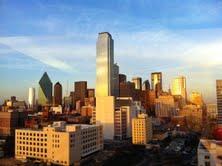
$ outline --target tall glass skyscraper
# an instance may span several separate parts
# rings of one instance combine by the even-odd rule
[[[28,97],[28,104],[29,108],[32,108],[35,104],[35,88],[31,88],[33,87],[29,88]]]
[[[172,90],[171,88],[172,92],[172,95],[178,95],[182,96],[185,100],[187,99],[186,84],[186,78],[182,76],[178,77],[173,80],[172,86]]]
[[[114,92],[113,77],[114,73],[113,69],[114,63],[114,43],[111,34],[110,34],[107,32],[100,32],[97,41],[97,47],[96,66],[96,97],[99,97],[112,96]]]
[[[52,83],[47,73],[45,72],[41,78],[39,82],[39,86],[38,99],[38,104],[42,105],[51,104],[52,102]]]

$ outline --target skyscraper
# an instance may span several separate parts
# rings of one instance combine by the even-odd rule
[[[187,96],[186,87],[186,78],[182,76],[180,77],[178,77],[173,80],[171,92],[172,92],[172,95],[178,95],[182,96],[186,101]]]
[[[114,64],[113,69],[114,74],[113,75],[113,79],[114,93],[113,95],[117,97],[118,95],[119,97],[119,66],[116,64]]]
[[[150,84],[149,80],[145,80],[143,83],[142,88],[142,90],[150,90]]]
[[[84,100],[87,96],[87,81],[77,81],[79,82],[75,82],[75,96],[76,100],[81,100],[79,101],[84,102]]]
[[[151,73],[151,87],[155,92],[157,97],[158,96],[159,96],[162,91],[162,73],[160,72],[153,72],[155,73]]]
[[[217,101],[217,105],[218,113],[217,120],[218,126],[219,124],[221,128],[222,124],[222,80],[216,80],[216,87]]]
[[[134,77],[133,76],[132,81],[135,85],[135,89],[140,90],[142,90],[142,78],[140,77]]]
[[[97,41],[97,47],[96,66],[96,97],[108,96],[112,96],[113,94],[113,77],[114,71],[113,73],[114,59],[114,44],[111,34],[110,34],[107,32],[100,32]]]
[[[62,105],[62,86],[58,81],[54,86],[54,105]]]
[[[28,100],[28,104],[29,108],[33,108],[33,107],[35,104],[35,88],[29,88]]]
[[[97,44],[96,68],[96,118],[96,123],[99,124],[103,125],[104,140],[105,139],[114,139],[114,115],[115,107],[114,88],[114,60],[113,49],[114,49],[112,36],[107,32],[101,32],[103,33],[99,33]]]
[[[38,99],[38,104],[42,105],[51,104],[52,102],[52,83],[47,73],[45,72],[41,78],[39,82],[39,86]]]
[[[126,83],[127,79],[126,75],[124,74],[119,74],[119,83]]]
[[[199,107],[202,107],[203,105],[203,99],[201,93],[196,91],[192,91],[194,92],[191,92],[190,96],[190,100],[191,102]]]

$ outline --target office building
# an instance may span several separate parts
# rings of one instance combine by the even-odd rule
[[[114,119],[114,128],[115,128],[114,133],[115,137],[114,135],[114,139],[119,140],[123,140],[127,138],[127,113],[126,109],[120,108],[119,108],[115,110]]]
[[[197,92],[198,91],[193,91],[192,93],[191,91],[190,98],[191,103],[192,103],[198,106],[199,108],[203,106],[204,103],[203,100],[201,93]]]
[[[143,83],[142,88],[143,91],[148,90],[150,90],[150,84],[149,80],[145,80]]]
[[[58,81],[54,86],[54,105],[58,106],[56,105],[62,105],[62,86]]]
[[[221,128],[222,124],[222,80],[216,80],[216,88],[217,102],[217,109],[218,111],[217,120],[218,126],[219,124]]]
[[[113,95],[117,97],[119,96],[119,66],[116,64],[115,63],[113,67],[113,71],[114,75],[113,73],[113,79],[114,93]]]
[[[104,139],[111,140],[115,139],[114,138],[114,122],[115,104],[115,97],[113,96],[107,96],[105,97],[96,97],[96,124],[103,125],[103,127]]]
[[[94,99],[95,95],[95,89],[87,89],[88,96],[87,94],[88,98],[89,98],[93,97]]]
[[[221,153],[222,155],[222,141],[211,140],[205,139],[200,139],[200,141],[198,147],[197,153],[198,161],[198,166],[221,166],[222,164]]]
[[[113,82],[113,77],[114,73],[113,69],[114,63],[114,43],[111,35],[107,32],[100,32],[97,40],[97,44],[96,67],[96,97],[111,96],[113,96],[114,92],[113,91],[114,87]]]
[[[161,96],[162,90],[162,73],[160,72],[153,72],[155,73],[151,73],[151,86],[152,90],[154,90],[156,94],[157,98],[160,94]]]
[[[217,108],[217,104],[208,104],[206,105],[207,109],[207,117],[213,119],[217,118],[217,114],[218,112]]]
[[[127,79],[126,75],[124,74],[119,74],[119,83],[126,83]]]
[[[186,78],[182,76],[180,77],[178,77],[173,80],[172,85],[171,91],[172,95],[178,96],[176,95],[178,95],[182,96],[185,101],[186,101],[187,97],[186,86]]]
[[[54,122],[51,126],[45,127],[41,130],[20,129],[16,130],[15,145],[15,157],[18,159],[27,159],[29,158],[41,160],[50,163],[60,165],[72,165],[79,164],[80,159],[92,153],[103,149],[103,145],[102,126],[96,125],[84,125],[78,124],[68,125],[64,122]]]
[[[169,117],[176,116],[177,114],[175,102],[173,96],[169,95],[165,95],[163,96],[164,95],[160,96],[156,99],[155,100],[155,113],[157,117]]]
[[[0,115],[0,136],[14,136],[15,132],[15,129],[18,128],[24,127],[25,124],[24,124],[26,117],[26,113],[24,112],[20,112],[12,110],[10,110],[3,112],[1,110]]]
[[[52,102],[52,83],[47,73],[45,72],[39,82],[38,100],[38,104],[40,105],[44,105],[51,104]]]
[[[142,78],[140,77],[134,77],[133,76],[132,81],[135,85],[135,89],[140,90],[142,90]]]
[[[75,97],[76,101],[79,100],[82,102],[84,102],[84,98],[88,97],[87,96],[88,91],[87,90],[87,82],[85,81],[77,81],[79,82],[75,82]]]
[[[151,142],[152,136],[152,118],[148,117],[147,114],[139,114],[137,118],[133,118],[132,123],[132,143],[135,144],[142,144],[146,145],[150,140]]]
[[[29,88],[28,100],[28,104],[29,108],[33,108],[33,107],[35,104],[35,88]]]

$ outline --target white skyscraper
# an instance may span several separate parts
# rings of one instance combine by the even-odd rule
[[[28,104],[31,109],[35,104],[35,88],[29,88],[28,100]]]
[[[178,95],[182,96],[186,101],[187,96],[186,87],[186,78],[182,76],[180,77],[178,77],[173,80],[171,92],[172,92],[172,95]]]
[[[114,86],[114,65],[113,44],[113,40],[111,35],[107,32],[101,32],[103,33],[99,33],[97,44],[96,68],[96,122],[97,124],[101,124],[103,127],[104,139],[114,139],[114,119],[115,107]]]

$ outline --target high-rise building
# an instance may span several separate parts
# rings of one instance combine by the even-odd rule
[[[113,95],[117,97],[119,96],[119,66],[116,64],[114,64],[113,69],[113,79],[114,93]]]
[[[80,159],[90,154],[103,149],[103,143],[102,126],[97,125],[93,125],[75,124],[69,125],[64,122],[54,122],[51,126],[45,127],[41,130],[19,129],[16,130],[15,144],[15,157],[18,159],[24,159],[31,158],[58,165],[79,165]]]
[[[182,76],[180,77],[178,77],[173,80],[171,91],[172,95],[178,95],[182,96],[186,101],[187,96],[186,87],[186,78]]]
[[[119,74],[119,83],[126,83],[127,79],[126,75],[124,74]]]
[[[29,108],[33,108],[33,107],[35,104],[35,88],[29,88],[28,100],[28,104]]]
[[[152,91],[153,89],[156,93],[156,96],[159,96],[162,91],[162,73],[160,72],[153,72],[155,73],[151,73],[151,85]]]
[[[142,90],[150,90],[150,85],[149,80],[145,80],[143,83],[142,88]]]
[[[152,119],[147,116],[147,114],[139,114],[137,118],[133,118],[132,123],[132,143],[135,144],[147,144],[150,140],[151,142],[152,136]]]
[[[95,89],[87,89],[87,91],[88,95],[86,96],[90,97],[88,98],[95,97]]]
[[[135,89],[140,90],[142,90],[142,78],[140,77],[134,77],[133,79],[132,77],[132,81],[135,85]]]
[[[216,80],[216,87],[217,101],[217,107],[218,111],[217,120],[218,125],[222,126],[222,80]]]
[[[96,97],[108,96],[112,96],[114,92],[113,91],[114,87],[113,82],[113,78],[114,70],[113,72],[114,60],[114,43],[111,34],[110,34],[107,32],[100,32],[97,41],[97,47],[96,66]]]
[[[77,81],[79,82],[75,82],[75,96],[76,100],[81,100],[79,101],[84,102],[84,98],[88,97],[87,96],[87,91],[88,93],[87,88],[87,82],[85,81]]]
[[[62,86],[58,81],[54,86],[54,105],[62,105]]]
[[[38,99],[38,104],[42,105],[51,104],[52,102],[52,83],[47,73],[45,72],[41,78],[39,82],[39,86]]]
[[[202,107],[204,103],[203,102],[202,94],[200,92],[194,91],[192,92],[191,92],[190,96],[190,100],[191,102],[199,107]]]

